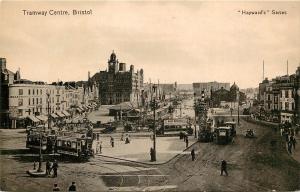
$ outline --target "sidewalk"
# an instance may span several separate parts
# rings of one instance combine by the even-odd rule
[[[150,138],[140,138],[142,137],[137,138],[133,138],[129,144],[125,144],[125,141],[120,141],[120,137],[114,137],[115,144],[114,147],[111,147],[110,138],[106,137],[102,137],[102,153],[95,156],[101,156],[113,158],[119,160],[123,160],[136,162],[146,164],[163,164],[169,161],[179,154],[184,153],[190,153],[189,150],[193,144],[197,142],[197,139],[194,138],[194,136],[189,136],[189,146],[190,147],[186,148],[186,143],[178,137],[158,137],[156,142],[157,158],[157,162],[150,162],[150,148],[153,147],[153,142]]]

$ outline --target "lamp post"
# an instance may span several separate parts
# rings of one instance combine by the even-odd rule
[[[156,85],[152,85],[154,86],[152,87],[154,92],[155,92],[155,97],[153,99],[153,115],[154,119],[153,126],[153,150],[152,159],[150,160],[155,161],[156,161],[156,103],[157,91],[157,87]]]
[[[39,135],[40,139],[39,137],[40,140],[39,145],[40,143],[39,154],[39,163],[37,172],[43,172],[42,167],[41,169],[42,165],[42,134],[40,129],[39,131]]]
[[[195,117],[194,133],[194,137],[197,138],[196,128],[197,124],[197,105],[195,96],[195,92],[194,95],[194,103]]]
[[[48,121],[48,128],[49,130],[51,125],[50,122],[50,93],[46,93],[47,97],[47,107]]]

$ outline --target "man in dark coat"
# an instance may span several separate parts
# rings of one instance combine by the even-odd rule
[[[76,191],[76,187],[75,182],[72,182],[72,184],[69,188],[68,190],[69,192],[74,191]]]
[[[185,139],[186,144],[186,148],[187,148],[189,144],[188,137],[186,135],[186,141]]]
[[[196,160],[195,159],[195,150],[193,148],[191,151],[192,161]]]
[[[227,162],[224,160],[222,160],[221,165],[221,177],[223,174],[224,171],[227,177],[228,176],[227,169]]]
[[[54,186],[53,191],[60,191],[60,187],[59,189],[58,184],[55,183]]]
[[[49,161],[47,161],[46,164],[46,174],[49,175],[50,175],[50,173],[51,165]]]
[[[58,164],[56,160],[54,160],[52,167],[54,174],[54,175],[52,176],[57,177],[57,174]]]

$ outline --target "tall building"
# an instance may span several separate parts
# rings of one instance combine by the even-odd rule
[[[116,54],[113,52],[110,56],[108,63],[108,70],[97,73],[92,77],[99,85],[99,99],[102,105],[111,105],[118,104],[124,102],[128,102],[141,103],[141,96],[143,88],[143,84],[144,76],[143,69],[134,71],[134,66],[130,64],[130,68],[127,72],[126,67],[126,63],[122,63],[118,61]]]
[[[297,86],[298,78],[297,73],[292,75],[286,75],[277,77],[270,80],[266,79],[259,84],[259,99],[261,108],[264,112],[265,116],[266,116],[271,120],[277,120],[283,123],[287,121],[292,123],[297,119],[299,100],[297,94],[298,87]]]
[[[19,69],[16,73],[14,73],[6,68],[6,58],[0,58],[0,76],[1,74],[0,83],[0,128],[8,128],[10,123],[9,120],[9,85],[11,85],[13,84],[15,80],[19,80],[20,78],[20,73]]]
[[[49,114],[59,113],[60,116],[64,116],[63,112],[66,112],[67,108],[66,106],[65,87],[57,85],[49,85],[42,82],[33,82],[26,80],[20,80],[9,86],[9,104],[10,120],[11,128],[26,127],[28,117],[34,121],[36,116],[41,116],[44,120],[48,113],[48,108],[49,110]],[[48,96],[49,98],[49,108],[48,106]],[[54,115],[55,118],[58,115]]]
[[[229,91],[230,89],[230,83],[222,83],[214,81],[215,82],[209,82],[197,83],[193,83],[193,87],[194,93],[196,96],[201,96],[203,90],[206,97],[210,97],[211,96],[211,92],[219,90],[222,88]]]

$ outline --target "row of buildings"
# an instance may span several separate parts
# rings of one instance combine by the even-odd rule
[[[117,58],[116,54],[112,52],[107,62],[108,66],[105,71],[100,71],[91,76],[89,71],[87,81],[71,82],[56,82],[49,84],[42,82],[33,82],[29,80],[21,79],[19,70],[15,73],[6,68],[6,58],[0,58],[1,72],[1,80],[0,84],[1,90],[0,99],[0,127],[11,127],[13,128],[26,126],[23,120],[28,118],[34,120],[37,116],[44,120],[49,113],[53,117],[57,116],[68,115],[72,116],[75,111],[79,112],[93,104],[110,105],[114,105],[126,102],[130,103],[138,108],[147,108],[153,96],[153,95],[162,100],[169,98],[174,97],[177,90],[177,83],[171,84],[158,84],[156,90],[153,90],[153,83],[144,83],[144,73],[143,69],[135,71],[132,64],[127,71],[126,63],[120,62]]]
[[[270,80],[267,78],[262,81],[259,85],[259,89],[258,98],[260,105],[259,113],[269,120],[277,121],[282,123],[286,121],[292,123],[299,123],[300,111],[300,67],[298,67],[295,74],[290,75],[286,75],[277,77]]]
[[[240,91],[238,86],[234,83],[231,87],[230,83],[226,83],[213,81],[214,82],[209,82],[193,83],[194,95],[197,97],[201,96],[203,92],[205,96],[210,102],[211,106],[218,107],[223,106],[227,106],[233,108],[237,107],[237,101],[238,99],[240,103],[245,101],[246,97],[245,93]]]
[[[0,92],[0,127],[5,128],[9,128],[26,127],[28,124],[28,119],[34,122],[39,121],[48,121],[48,114],[53,118],[60,118],[72,116],[76,112],[81,113],[95,105],[98,100],[98,87],[96,83],[91,81],[91,78],[83,82],[55,82],[51,84],[48,84],[44,82],[35,82],[21,78],[20,72],[19,70],[15,73],[7,69],[6,64],[6,58],[0,58],[1,71]]]

